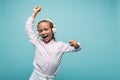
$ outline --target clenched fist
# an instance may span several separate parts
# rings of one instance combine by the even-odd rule
[[[70,39],[69,44],[77,49],[80,47],[80,43],[79,45],[75,40],[71,40]]]
[[[41,7],[39,6],[35,6],[33,10],[35,12],[39,12],[41,9]]]
[[[32,17],[35,18],[38,12],[41,11],[41,7],[39,6],[35,6],[32,13]]]

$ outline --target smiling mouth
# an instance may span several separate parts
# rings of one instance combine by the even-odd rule
[[[48,37],[49,36],[46,34],[41,37],[44,39]]]
[[[42,40],[46,43],[48,43],[50,40],[48,34],[46,34],[42,36]]]

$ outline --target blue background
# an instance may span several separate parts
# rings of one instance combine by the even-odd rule
[[[38,14],[35,20],[35,24],[34,28],[36,31],[36,25],[39,20],[47,18],[52,19],[57,29],[56,37],[57,41],[63,41],[67,43],[69,40],[74,39],[78,41],[82,44],[82,49],[80,52],[72,53],[65,54],[62,59],[61,67],[59,72],[57,76],[56,75],[56,80],[120,80],[120,25],[120,0],[0,0],[0,80],[28,80],[32,72],[33,68],[32,61],[33,63],[34,53],[34,49],[27,39],[25,32],[25,23],[28,17],[30,16],[34,6],[36,5],[40,5],[42,7],[42,11]]]

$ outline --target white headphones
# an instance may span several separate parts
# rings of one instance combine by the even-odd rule
[[[56,29],[54,24],[53,23],[53,28],[52,29],[53,33],[56,33]],[[52,23],[54,22],[50,19],[44,19],[50,21]]]
[[[53,33],[56,33],[56,28],[54,26],[52,29]]]

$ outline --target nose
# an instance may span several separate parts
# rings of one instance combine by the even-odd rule
[[[39,32],[40,35],[42,35],[46,34],[46,31],[42,30],[44,31]]]

